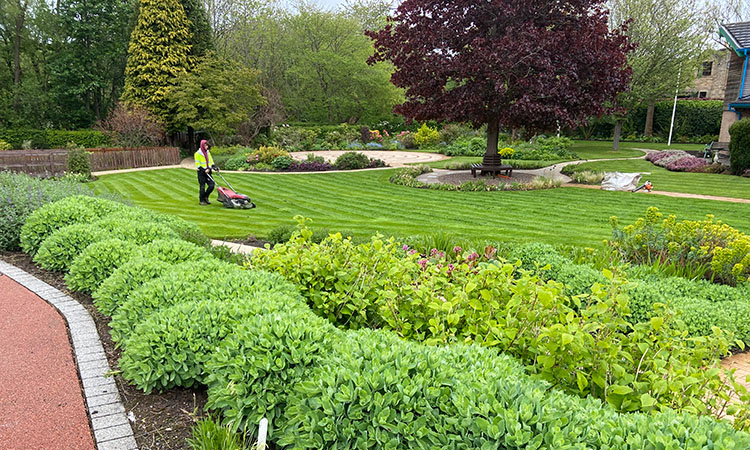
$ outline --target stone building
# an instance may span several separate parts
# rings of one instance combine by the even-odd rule
[[[698,71],[697,77],[694,82],[692,87],[688,93],[688,98],[724,100],[730,57],[730,51],[726,49],[722,49],[714,52],[709,60],[705,61],[701,66]]]
[[[748,74],[748,60],[750,56],[750,21],[741,23],[725,24],[719,26],[719,32],[729,46],[729,60],[725,91],[723,112],[718,147],[726,149],[730,140],[729,127],[744,116],[750,118],[750,74]]]

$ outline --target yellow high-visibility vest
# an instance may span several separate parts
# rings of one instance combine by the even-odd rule
[[[195,160],[196,169],[202,168],[206,169],[213,166],[214,162],[210,151],[207,151],[208,155],[208,162],[207,164],[206,159],[202,151],[200,149],[195,152],[194,156]]]

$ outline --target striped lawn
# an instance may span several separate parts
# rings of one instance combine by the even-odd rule
[[[711,195],[737,198],[750,199],[750,178],[728,175],[698,173],[672,172],[644,160],[627,160],[623,161],[603,161],[580,164],[581,169],[606,171],[633,172],[646,172],[650,174],[641,176],[643,181],[648,180],[652,182],[655,190]]]
[[[663,212],[677,214],[679,218],[698,219],[710,213],[746,232],[750,232],[750,205],[629,193],[570,188],[524,192],[448,192],[423,190],[393,185],[387,181],[393,170],[367,171],[355,173],[321,173],[298,175],[241,173],[225,175],[235,189],[252,197],[258,208],[253,210],[231,210],[223,208],[217,201],[206,207],[198,206],[198,188],[195,171],[182,169],[165,169],[103,176],[93,184],[99,192],[110,191],[121,193],[138,205],[179,216],[200,225],[207,234],[215,238],[239,238],[251,235],[262,237],[279,224],[291,224],[293,215],[312,217],[314,226],[325,227],[332,231],[350,231],[361,237],[376,232],[403,236],[441,231],[472,239],[487,239],[503,241],[533,241],[587,245],[595,245],[610,235],[608,220],[611,215],[619,216],[622,223],[634,220],[650,206],[658,206]]]

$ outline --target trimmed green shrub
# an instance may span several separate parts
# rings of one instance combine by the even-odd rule
[[[45,130],[16,128],[18,129],[0,129],[0,138],[11,144],[15,148],[22,148],[24,141],[30,141],[32,148],[41,149],[64,149],[69,142],[85,148],[91,148],[106,147],[111,145],[111,139],[99,130],[79,130],[75,131],[57,130]]]
[[[118,214],[114,214],[93,223],[94,225],[110,233],[112,237],[124,240],[132,241],[138,244],[144,244],[149,243],[155,240],[162,240],[166,239],[175,240],[179,237],[172,229],[165,225],[153,222],[132,220],[118,218]]]
[[[286,400],[292,387],[308,379],[311,369],[318,365],[321,358],[328,354],[333,340],[340,333],[328,322],[315,316],[309,311],[279,312],[252,317],[241,323],[213,354],[206,364],[207,382],[209,389],[207,408],[220,410],[225,418],[230,421],[235,429],[247,429],[250,434],[256,433],[259,420],[265,416],[269,421],[269,437],[274,438],[277,429],[282,428],[285,423],[283,412],[293,404]],[[369,419],[361,416],[354,416],[350,419]]]
[[[733,175],[742,175],[746,170],[750,169],[750,119],[743,119],[733,124],[729,129],[730,137],[729,151],[730,149],[730,164]]]
[[[10,173],[0,170],[0,250],[16,250],[20,248],[20,238],[21,230],[28,217],[35,211],[48,204],[70,196],[91,194],[90,190],[76,182],[70,181],[45,180],[23,174]]]
[[[100,198],[76,195],[41,207],[29,216],[21,229],[20,237],[21,249],[30,255],[34,255],[43,241],[53,232],[62,227],[78,223],[90,223],[115,211],[127,209],[128,207],[120,203]]]
[[[107,239],[90,245],[72,261],[69,272],[65,277],[66,284],[73,291],[92,292],[120,266],[127,262],[132,258],[139,255],[140,251],[136,243],[119,239]]]
[[[425,123],[424,122],[414,135],[414,139],[416,144],[421,148],[428,148],[437,144],[440,142],[440,134],[436,128],[431,128]]]
[[[284,155],[275,158],[270,164],[277,170],[287,170],[291,166],[294,161],[292,157]]]
[[[684,448],[712,448],[741,449],[750,445],[750,435],[732,430],[730,424],[667,410],[652,414],[621,414],[593,399],[576,399],[553,389],[546,383],[527,378],[515,362],[488,349],[458,344],[444,347],[430,347],[400,341],[381,332],[359,330],[335,341],[333,349],[288,396],[282,432],[276,443],[300,449],[419,448],[544,449],[581,448],[603,449]]]
[[[142,253],[144,257],[156,259],[174,264],[191,261],[195,261],[210,258],[209,252],[204,248],[188,242],[177,239],[157,239],[142,247]]]
[[[236,171],[245,170],[251,166],[247,161],[250,153],[240,152],[226,159],[222,166],[218,160],[217,163],[221,169],[231,171]]]
[[[297,290],[279,275],[260,271],[245,271],[237,266],[221,262],[212,262],[208,264],[202,261],[197,261],[174,266],[171,270],[161,277],[150,281],[134,291],[113,315],[111,323],[111,335],[114,341],[121,344],[125,342],[137,325],[157,310],[181,303],[203,300],[220,300],[231,302],[256,292],[280,292],[295,295]]]
[[[163,225],[172,229],[181,238],[189,242],[202,246],[209,246],[210,240],[205,236],[197,225],[176,216],[159,213],[144,208],[134,207],[130,207],[117,212],[108,216],[107,219],[113,220],[117,219],[138,222],[151,222]]]
[[[182,303],[156,311],[138,325],[124,344],[124,349],[120,363],[124,377],[146,393],[177,387],[188,387],[203,383],[208,372],[204,368],[205,362],[228,335],[234,334],[241,323],[258,315],[283,310],[306,309],[300,297],[292,298],[285,294],[260,291],[231,302],[223,299]]]
[[[162,275],[174,265],[161,259],[141,257],[135,257],[115,270],[92,294],[95,306],[104,315],[111,316],[121,304],[125,302],[131,292],[143,284]],[[207,258],[206,265],[211,264]]]
[[[336,160],[334,164],[335,167],[340,170],[350,170],[363,169],[368,167],[370,163],[370,159],[364,154],[359,152],[347,152],[340,155]]]
[[[78,147],[68,150],[67,159],[67,169],[68,173],[79,174],[84,176],[89,180],[91,177],[91,166],[88,153],[85,149]]]
[[[296,229],[293,225],[288,225],[284,224],[277,226],[270,231],[267,237],[268,241],[272,244],[275,244],[287,242],[289,240]]]
[[[80,223],[61,228],[55,231],[44,240],[33,259],[42,268],[53,271],[63,271],[68,269],[74,259],[90,245],[90,244],[110,238],[110,234],[104,230],[94,225]]]

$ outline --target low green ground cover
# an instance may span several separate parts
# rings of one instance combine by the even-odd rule
[[[704,173],[676,172],[670,171],[644,160],[628,160],[624,161],[606,161],[583,163],[570,170],[576,170],[634,172],[649,173],[642,175],[641,181],[651,180],[656,191],[678,192],[739,198],[750,199],[750,178],[728,175]]]
[[[198,186],[194,171],[171,169],[101,176],[93,185],[98,192],[116,192],[130,199],[134,204],[164,213],[174,214],[200,226],[205,233],[215,238],[241,238],[249,235],[266,236],[278,225],[293,223],[291,218],[299,214],[313,219],[316,227],[325,227],[332,231],[349,230],[358,236],[369,236],[379,231],[386,235],[409,236],[439,229],[459,237],[500,241],[562,243],[594,246],[610,236],[609,216],[615,215],[626,221],[634,221],[648,206],[656,206],[666,214],[675,214],[684,219],[701,219],[710,213],[716,213],[718,218],[744,232],[750,232],[750,205],[721,203],[717,213],[717,202],[649,195],[568,188],[522,192],[443,192],[420,190],[388,183],[392,170],[346,173],[291,175],[271,174],[227,174],[226,178],[237,191],[250,195],[259,208],[251,210],[228,210],[215,201],[208,207],[198,206]]]

